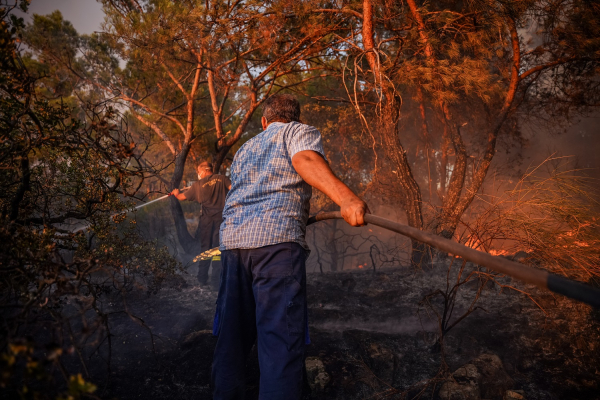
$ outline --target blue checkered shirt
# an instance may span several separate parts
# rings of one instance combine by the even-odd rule
[[[273,122],[262,132],[244,144],[235,155],[231,170],[231,189],[227,195],[220,232],[220,250],[256,248],[286,242],[295,242],[308,249],[305,239],[306,224],[309,214],[309,203],[312,193],[312,187],[301,178],[292,165],[292,157],[300,151],[311,150],[320,154],[325,158],[320,133],[316,128],[296,122],[287,123]]]

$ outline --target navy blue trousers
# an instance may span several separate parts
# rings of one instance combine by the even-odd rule
[[[247,355],[256,341],[258,348],[260,375],[259,400],[274,400],[279,399],[292,400],[301,398],[305,344],[308,340],[306,294],[305,250],[298,243],[282,243],[255,249],[235,249],[221,252],[222,272],[213,331],[218,337],[213,361],[212,374],[213,396],[214,400],[243,399],[245,392],[245,368]]]

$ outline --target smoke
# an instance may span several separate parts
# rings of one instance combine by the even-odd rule
[[[596,178],[600,178],[600,159],[598,156],[598,150],[600,147],[600,114],[583,119],[576,123],[559,132],[539,132],[532,128],[527,146],[523,151],[524,159],[532,165],[536,165],[543,161],[544,158],[552,154],[559,156],[572,156],[576,163],[576,167],[585,169],[588,174]]]

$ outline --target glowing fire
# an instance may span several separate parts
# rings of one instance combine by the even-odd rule
[[[561,239],[571,238],[576,239],[580,232],[579,232],[581,228],[584,228],[592,224],[581,224],[579,228],[566,232],[557,236]],[[573,246],[582,247],[590,247],[590,244],[586,242],[578,240],[575,240],[569,244],[563,245],[564,248],[568,248]]]
[[[573,243],[575,245],[579,247],[589,247],[590,245],[588,243],[579,241],[577,241]]]
[[[489,254],[496,256],[507,255],[511,254],[510,253],[509,251],[505,250],[499,250],[491,249],[490,251],[489,249]]]
[[[481,251],[487,252],[492,255],[495,256],[504,256],[509,255],[512,253],[510,251],[501,249],[492,249],[486,250],[486,248],[481,241],[474,237],[471,237],[465,244],[465,246],[469,247],[476,250]]]

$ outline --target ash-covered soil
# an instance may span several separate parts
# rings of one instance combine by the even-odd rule
[[[531,294],[537,305],[523,293],[488,283],[476,304],[479,308],[461,321],[445,335],[441,347],[439,341],[439,321],[434,311],[422,302],[425,296],[437,290],[446,291],[448,262],[420,271],[404,267],[377,271],[356,271],[308,275],[308,290],[311,345],[307,347],[306,399],[349,399],[412,398],[420,394],[427,398],[458,399],[600,399],[600,313],[588,307],[503,278],[501,282]],[[142,319],[146,326],[142,326],[123,313],[112,316],[112,356],[108,370],[106,348],[92,359],[92,380],[98,384],[97,395],[103,398],[138,399],[210,399],[210,368],[215,341],[210,332],[217,292],[196,286],[193,274],[155,295],[128,299],[129,311]],[[479,282],[474,280],[460,287],[450,325],[468,309],[476,293]],[[258,363],[254,352],[248,361],[247,398],[258,398]],[[440,313],[443,309],[441,296],[434,296],[429,303]],[[450,287],[455,283],[458,266],[456,262],[449,275]]]

